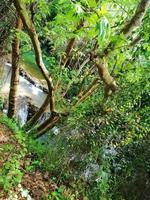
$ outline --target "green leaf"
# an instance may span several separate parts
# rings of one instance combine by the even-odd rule
[[[99,37],[103,40],[106,38],[109,26],[109,23],[106,17],[102,17],[104,18],[101,18],[100,22],[97,23],[96,28],[97,29],[99,33]]]
[[[97,6],[96,0],[87,0],[87,4],[88,2],[89,7],[93,8]]]

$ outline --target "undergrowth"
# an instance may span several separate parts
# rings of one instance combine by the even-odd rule
[[[0,158],[4,160],[3,164],[2,162],[2,166],[0,169],[0,187],[4,189],[4,191],[8,192],[13,187],[21,183],[23,172],[21,166],[21,162],[26,154],[27,153],[26,140],[23,134],[22,130],[20,130],[15,122],[9,119],[4,115],[1,115],[0,118],[0,123],[6,126],[8,128],[4,130],[5,132],[3,133],[7,136],[7,132],[9,132],[9,128],[12,131],[10,135],[8,137],[9,137],[8,141],[1,146],[1,151],[2,157]]]

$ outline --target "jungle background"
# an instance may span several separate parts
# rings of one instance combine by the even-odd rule
[[[0,137],[0,199],[9,200],[21,199],[50,200],[150,200],[150,144],[149,140],[150,122],[150,0],[37,0],[0,0]]]

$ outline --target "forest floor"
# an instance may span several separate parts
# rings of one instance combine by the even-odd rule
[[[49,180],[51,180],[48,173],[43,173],[39,171],[30,172],[26,169],[31,162],[31,155],[26,154],[22,156],[20,154],[22,150],[22,144],[20,144],[11,130],[1,123],[0,124],[0,200],[32,200],[30,199],[40,200],[49,199],[48,196],[51,192],[57,189],[56,185]],[[17,184],[17,178],[19,178],[19,174],[21,177],[21,182]]]

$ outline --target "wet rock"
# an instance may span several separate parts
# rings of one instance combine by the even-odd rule
[[[30,102],[32,101],[28,102],[28,112],[27,121],[31,119],[33,116],[38,110],[38,108],[34,105]]]
[[[100,170],[100,166],[96,163],[90,163],[82,174],[81,176],[87,181],[94,181],[98,178],[97,175]]]
[[[40,89],[47,94],[48,94],[48,89],[35,80],[28,74],[27,75],[27,71],[26,73],[21,67],[20,69],[20,76],[24,77],[29,83]]]
[[[42,116],[39,118],[38,123],[40,124],[44,122],[44,121],[50,117],[50,112],[44,112]]]

